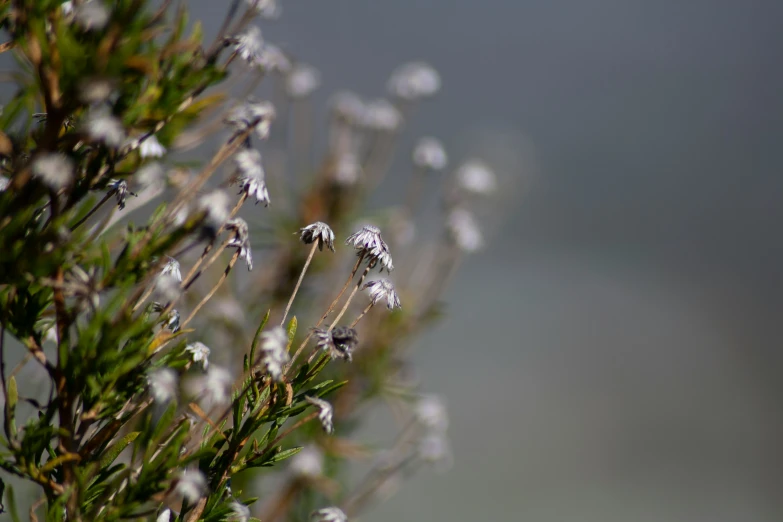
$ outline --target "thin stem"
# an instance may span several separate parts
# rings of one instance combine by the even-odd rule
[[[86,222],[102,205],[112,197],[114,193],[113,191],[109,191],[85,216],[72,226],[70,230],[73,231]]]
[[[287,316],[289,312],[296,295],[300,287],[306,272],[315,253],[317,246],[318,248],[319,241],[313,241],[312,247],[307,258],[296,285],[284,311],[280,324],[282,327],[284,324]]]
[[[331,331],[346,312],[353,298],[361,286],[363,282],[373,265],[371,262],[365,269],[362,274],[359,280],[346,301],[345,305],[329,327],[327,331]]]
[[[194,309],[181,325],[181,328],[185,328],[189,322],[193,319],[195,315],[211,298],[216,292],[225,280],[239,257],[239,250],[237,249],[224,272],[218,281],[212,289],[201,301]]]
[[[350,328],[354,328],[358,323],[367,313],[375,304],[375,302],[371,301],[367,306],[350,325]]]
[[[349,277],[341,290],[313,328],[319,327],[331,312],[352,281],[364,257],[364,253],[361,253],[349,276]],[[314,333],[314,330],[311,330],[295,352],[289,363],[289,369],[301,353]]]
[[[319,412],[315,411],[300,420],[291,426],[282,433],[278,435],[275,439],[266,446],[260,455],[263,455],[269,451],[274,448],[274,446],[284,438],[304,424],[316,418]]]

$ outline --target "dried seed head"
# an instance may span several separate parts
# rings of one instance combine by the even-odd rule
[[[167,261],[161,270],[161,274],[165,274],[172,275],[178,282],[182,282],[182,277],[180,269],[180,265],[178,261],[172,257],[167,256]]]
[[[176,397],[178,376],[171,368],[161,368],[150,373],[147,378],[150,393],[154,401],[161,404],[167,403]]]
[[[196,342],[186,346],[185,350],[191,354],[191,358],[194,363],[201,362],[202,367],[204,371],[208,370],[209,362],[208,358],[211,352],[209,348],[204,344],[200,342]]]
[[[295,477],[301,479],[311,479],[319,477],[323,474],[323,454],[316,446],[307,446],[292,458],[289,467],[289,472]]]
[[[260,29],[255,26],[251,26],[243,33],[233,38],[234,50],[242,59],[252,66],[256,66],[260,63],[264,47],[264,43],[262,37]]]
[[[319,398],[306,396],[305,400],[319,409],[318,417],[324,431],[328,434],[333,434],[333,409],[330,403]]]
[[[442,170],[446,167],[448,160],[447,154],[442,144],[438,139],[431,137],[423,137],[417,143],[413,152],[413,161],[416,166],[420,168],[436,171]]]
[[[230,504],[230,512],[228,520],[236,522],[248,522],[250,518],[250,512],[249,508],[245,505],[237,501],[232,501]]]
[[[458,188],[467,192],[479,195],[489,195],[495,192],[497,187],[496,175],[483,161],[477,160],[468,160],[457,169],[455,175]]]
[[[137,194],[128,190],[128,186],[126,180],[113,179],[109,181],[108,188],[109,188],[108,195],[115,195],[115,196],[119,210],[123,210],[125,208],[127,195],[130,194],[136,198]]]
[[[441,81],[439,74],[433,67],[424,62],[411,62],[403,65],[394,71],[388,83],[388,90],[392,95],[406,100],[413,101],[432,96],[440,89]]]
[[[167,150],[158,140],[154,134],[152,134],[139,143],[139,153],[142,158],[152,158],[161,157],[166,154]]]
[[[274,381],[279,382],[282,380],[284,366],[289,360],[289,356],[287,351],[288,339],[288,335],[282,327],[278,326],[261,333],[261,338],[260,349],[262,353],[262,358],[261,363]]]
[[[456,208],[448,214],[446,224],[447,230],[451,239],[456,246],[463,251],[471,253],[479,250],[483,247],[484,241],[480,230],[472,214],[467,210],[460,208]]]
[[[87,0],[72,8],[75,23],[83,29],[87,31],[103,29],[108,23],[110,16],[109,12],[102,2],[94,0]]]
[[[267,207],[270,201],[267,187],[265,183],[265,174],[262,163],[261,155],[256,149],[244,149],[235,155],[235,162],[239,176],[239,182],[242,187],[240,193],[244,192],[250,197],[255,197],[257,203],[262,202]]]
[[[358,343],[358,336],[355,329],[343,326],[339,326],[330,331],[316,328],[313,331],[317,341],[317,346],[324,351],[329,351],[332,358],[340,358],[350,362],[352,359],[352,354]]]
[[[185,498],[189,504],[193,504],[203,497],[206,491],[207,483],[205,476],[198,470],[184,470],[181,474],[176,487],[176,491]]]
[[[438,397],[430,395],[421,396],[415,405],[414,412],[415,417],[418,423],[428,430],[435,431],[440,433],[445,432],[448,426],[448,415],[443,401]]]
[[[108,147],[115,148],[120,147],[123,143],[126,136],[125,131],[120,120],[113,115],[107,108],[100,108],[91,110],[88,114],[85,125],[86,134],[93,140],[102,143]]]
[[[371,102],[366,105],[361,121],[364,126],[370,129],[385,132],[392,132],[396,130],[401,126],[403,119],[401,114],[397,108],[385,99],[379,99]]]
[[[286,91],[290,98],[297,99],[304,98],[311,95],[320,85],[320,74],[315,68],[307,64],[300,63],[293,66],[286,79]]]
[[[330,227],[326,223],[320,222],[316,222],[312,224],[300,229],[301,234],[300,239],[304,244],[311,244],[317,241],[319,250],[323,250],[324,245],[333,252],[335,251],[334,246],[334,234]]]
[[[33,160],[31,168],[34,177],[38,178],[42,183],[55,192],[72,184],[73,183],[74,167],[72,160],[65,156],[58,153],[45,153],[38,156]]]
[[[337,507],[327,507],[312,512],[309,519],[313,522],[347,522],[347,517],[343,511]]]
[[[228,247],[234,247],[238,248],[240,258],[245,260],[248,270],[252,270],[253,264],[252,257],[252,253],[249,240],[249,230],[247,222],[241,218],[234,218],[226,222],[226,229],[234,234],[228,243]]]
[[[361,289],[368,289],[373,304],[385,299],[389,310],[393,310],[396,308],[401,308],[401,304],[392,282],[387,279],[379,279],[381,280],[371,281],[365,284]]]
[[[230,216],[230,208],[229,210],[230,201],[228,195],[221,190],[215,190],[204,195],[199,199],[198,203],[200,211],[205,213],[204,226],[204,234],[210,237],[214,237]]]
[[[358,231],[347,238],[346,245],[352,245],[359,251],[358,254],[363,255],[368,259],[370,263],[379,263],[382,271],[384,267],[389,271],[393,271],[393,265],[388,246],[381,237],[381,232],[378,227],[371,225],[365,225]]]

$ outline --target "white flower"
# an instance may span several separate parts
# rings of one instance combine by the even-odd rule
[[[278,382],[282,379],[283,373],[282,374],[283,367],[289,360],[289,355],[287,351],[288,339],[288,335],[282,327],[278,326],[263,332],[262,331],[260,348],[263,355],[261,363],[274,381]]]
[[[137,196],[137,194],[128,190],[128,186],[126,180],[113,179],[109,181],[108,188],[109,188],[108,195],[115,195],[119,210],[123,210],[125,208],[127,195]]]
[[[67,0],[61,4],[62,15],[65,17],[68,17],[73,14],[73,1],[71,0]]]
[[[6,190],[10,183],[10,179],[4,176],[0,176],[0,192],[2,192]]]
[[[233,382],[231,375],[226,369],[212,365],[209,368],[206,375],[197,379],[202,396],[209,405],[216,404],[225,404],[229,402],[231,398],[231,389]]]
[[[182,290],[180,286],[180,282],[173,273],[162,273],[157,276],[155,284],[155,293],[159,300],[165,303],[169,303],[179,298]]]
[[[181,474],[176,486],[176,491],[185,498],[189,504],[193,504],[203,497],[206,491],[207,483],[205,476],[198,470],[184,470]]]
[[[467,210],[460,208],[456,208],[449,213],[446,224],[449,236],[458,248],[466,252],[475,252],[482,248],[484,243],[481,232],[472,214]]]
[[[162,157],[167,152],[165,147],[160,143],[154,134],[152,134],[139,143],[139,153],[142,158],[149,158]]]
[[[74,22],[85,30],[101,30],[106,26],[111,15],[102,2],[94,0],[88,0],[74,7],[71,7],[74,17]]]
[[[231,109],[225,119],[225,122],[233,126],[237,132],[243,132],[252,126],[260,139],[265,139],[268,137],[272,122],[276,116],[276,112],[271,102],[265,101],[258,102],[250,98],[247,102],[237,105]]]
[[[389,310],[393,310],[396,308],[401,308],[401,304],[398,296],[391,281],[387,279],[379,279],[381,280],[371,281],[365,284],[361,289],[368,289],[373,304],[385,299]]]
[[[237,501],[232,501],[230,505],[231,511],[228,520],[242,522],[248,522],[250,518],[250,512],[249,508],[245,505]]]
[[[317,89],[320,84],[320,74],[315,68],[307,64],[301,63],[295,65],[289,73],[286,79],[286,89],[289,96],[294,99],[298,99],[306,97],[310,95]]]
[[[418,444],[417,453],[419,458],[426,462],[447,466],[451,463],[452,455],[448,441],[443,434],[434,431],[429,433],[420,439]]]
[[[317,222],[300,229],[301,234],[300,239],[304,244],[311,244],[317,241],[319,250],[323,250],[324,245],[333,252],[335,251],[334,246],[334,241],[335,237],[333,232],[327,224],[322,222]]]
[[[240,57],[251,65],[258,65],[260,61],[264,45],[260,29],[255,26],[251,26],[243,33],[234,38],[234,50]]]
[[[358,182],[362,171],[361,165],[356,154],[350,151],[346,151],[337,155],[333,178],[336,183],[340,185],[350,186]]]
[[[431,96],[435,94],[440,88],[441,82],[439,74],[433,67],[426,63],[422,62],[412,62],[403,65],[394,71],[388,83],[388,89],[391,94],[399,98],[412,101]]]
[[[488,195],[494,193],[497,187],[496,175],[485,163],[479,160],[468,160],[459,167],[455,174],[458,187],[464,191],[480,195]]]
[[[333,96],[330,104],[333,112],[336,117],[348,122],[356,124],[360,121],[365,113],[365,104],[358,95],[348,91],[340,91]]]
[[[447,154],[441,142],[435,138],[431,137],[423,137],[417,143],[413,152],[413,162],[417,167],[436,171],[444,169],[446,167],[448,160]]]
[[[249,240],[249,230],[247,222],[241,218],[234,218],[226,222],[226,229],[234,233],[227,246],[238,248],[240,258],[245,260],[248,270],[252,270],[253,264],[252,257],[252,253]]]
[[[358,231],[347,238],[346,244],[351,244],[372,263],[380,263],[381,269],[386,268],[388,272],[393,270],[393,265],[388,246],[381,237],[381,232],[379,228],[372,225],[365,225]]]
[[[167,256],[167,261],[161,270],[161,274],[169,274],[173,276],[178,282],[182,282],[182,277],[180,269],[180,265],[178,261],[172,257]]]
[[[292,65],[290,60],[281,49],[274,45],[269,43],[265,43],[263,50],[257,64],[260,67],[266,72],[270,72],[274,71],[284,73],[290,71]]]
[[[440,398],[430,395],[420,397],[414,408],[415,419],[426,429],[441,433],[447,429],[448,423],[448,416],[445,406]]]
[[[31,169],[34,177],[38,178],[45,185],[53,191],[57,191],[69,185],[73,182],[74,165],[71,159],[58,153],[45,153],[38,156],[33,160]]]
[[[172,309],[169,314],[165,319],[165,327],[172,331],[172,333],[176,333],[180,328],[180,314],[176,309]],[[156,302],[152,302],[152,311],[160,313],[164,311],[166,307],[160,303]]]
[[[328,434],[333,433],[333,409],[330,403],[317,397],[313,397],[305,396],[305,400],[319,409],[318,417],[324,431]]]
[[[172,513],[171,509],[167,508],[166,508],[156,517],[156,522],[170,522]]]
[[[261,155],[256,149],[244,149],[235,155],[235,162],[239,175],[239,182],[242,186],[240,193],[245,192],[249,197],[256,197],[256,203],[262,202],[267,207],[270,201],[268,191],[265,181],[265,174],[261,160]]]
[[[328,507],[326,508],[322,508],[311,513],[310,518],[312,522],[347,522],[347,517],[343,511],[337,507]]]
[[[323,454],[317,447],[311,446],[307,446],[294,456],[291,459],[289,466],[289,471],[296,477],[305,479],[314,478],[322,475],[323,471]]]
[[[88,115],[86,122],[86,131],[89,137],[93,140],[104,144],[109,147],[116,148],[122,145],[126,136],[125,131],[120,120],[113,115],[108,109],[101,108],[91,110]]]
[[[207,346],[200,342],[196,342],[186,346],[185,350],[191,354],[192,361],[195,363],[201,361],[202,365],[202,368],[206,371],[208,368],[209,363],[208,358],[211,352]]]
[[[113,90],[113,86],[111,82],[104,78],[90,78],[90,79],[80,82],[78,96],[80,100],[83,103],[90,105],[96,105],[101,103],[108,99],[111,95]]]
[[[365,107],[362,122],[368,128],[379,131],[393,132],[401,126],[403,118],[400,112],[388,100],[380,99],[368,103]]]
[[[141,188],[142,190],[149,187],[161,185],[163,181],[164,171],[160,163],[156,162],[151,162],[139,168],[134,175],[134,179]]]
[[[149,374],[147,378],[149,389],[154,401],[163,404],[167,403],[176,397],[178,376],[171,368],[163,368],[154,371]]]
[[[221,190],[215,190],[202,196],[199,200],[199,207],[200,211],[205,212],[205,219],[204,224],[206,235],[214,236],[217,232],[225,223],[228,219],[230,215],[230,200],[227,194]]]
[[[283,10],[277,0],[246,0],[249,7],[253,9],[263,18],[271,19],[278,18]]]

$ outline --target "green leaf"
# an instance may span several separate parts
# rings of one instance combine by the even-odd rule
[[[14,376],[11,376],[8,381],[7,387],[8,387],[7,393],[6,414],[6,422],[8,426],[10,436],[16,436],[15,411],[18,400],[18,392],[16,380]]]
[[[136,431],[129,433],[108,449],[101,459],[100,464],[100,469],[103,469],[110,465],[130,443],[134,441],[141,433],[141,432]]]
[[[13,521],[14,522],[20,522],[20,517],[19,519],[18,511],[13,489],[11,486],[8,486],[7,490],[7,497],[9,512]]]
[[[288,343],[285,351],[290,351],[290,348],[293,342],[294,338],[296,334],[297,328],[298,323],[297,322],[296,316],[293,316],[290,321],[287,328],[288,338]]]
[[[253,365],[255,361],[255,354],[259,338],[261,333],[263,329],[266,325],[270,317],[271,309],[266,312],[266,313],[258,327],[256,331],[253,339],[251,345],[249,360],[249,365]],[[250,370],[249,366],[246,370]]]

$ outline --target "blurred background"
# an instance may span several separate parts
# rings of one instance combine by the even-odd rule
[[[499,171],[503,196],[488,226],[488,248],[465,261],[448,294],[445,320],[417,342],[415,357],[422,390],[442,394],[450,407],[454,465],[447,474],[427,471],[402,485],[396,496],[361,518],[377,522],[486,520],[561,521],[777,521],[783,519],[783,358],[778,340],[783,312],[783,204],[783,148],[783,3],[770,1],[642,0],[283,0],[283,17],[262,27],[265,38],[319,69],[323,83],[315,98],[323,113],[330,94],[347,87],[366,97],[382,96],[389,73],[404,61],[426,60],[440,70],[443,92],[417,109],[379,203],[401,199],[411,170],[408,152],[416,137],[433,134],[445,141],[453,166],[470,154],[483,155]],[[191,0],[192,18],[203,20],[208,39],[223,19],[227,2]],[[383,411],[363,435],[368,441],[389,439],[388,414]]]
[[[488,148],[495,164],[508,164],[504,177],[515,195],[484,253],[468,258],[449,293],[446,319],[416,346],[417,369],[424,390],[442,393],[449,403],[455,465],[441,477],[427,471],[404,485],[393,499],[361,518],[378,522],[405,520],[644,521],[771,521],[783,518],[783,357],[779,346],[783,282],[781,141],[783,134],[783,2],[590,0],[396,0],[392,2],[357,0],[289,0],[279,21],[265,26],[264,35],[322,71],[321,102],[337,89],[350,88],[366,96],[381,95],[389,73],[402,62],[424,58],[440,71],[445,85],[440,95],[423,105],[408,126],[409,139],[428,133],[443,138],[455,163],[469,150]],[[219,2],[195,1],[195,18],[220,21],[225,6]],[[407,155],[394,165],[405,180],[409,163]],[[392,197],[404,188],[388,184]],[[367,434],[381,436],[383,423]]]

